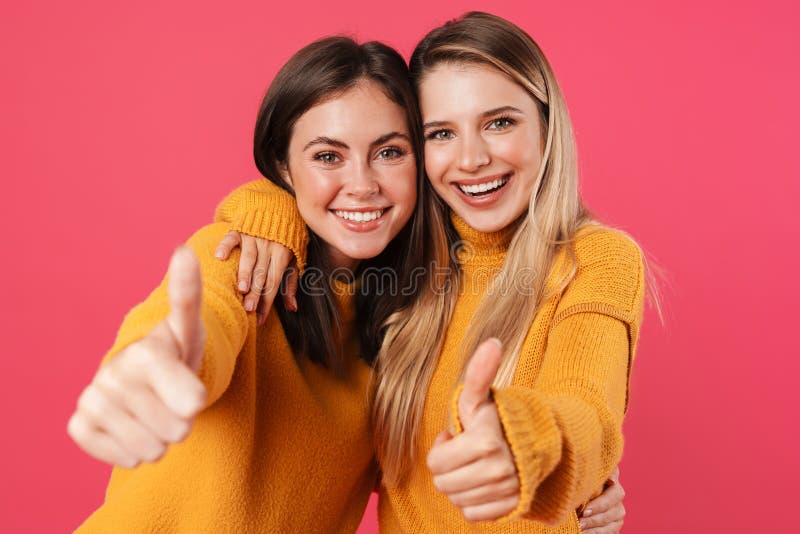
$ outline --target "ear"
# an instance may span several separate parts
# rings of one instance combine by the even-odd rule
[[[294,188],[292,178],[291,180],[291,175],[289,171],[288,162],[284,161],[278,163],[278,167],[281,178],[293,189]]]

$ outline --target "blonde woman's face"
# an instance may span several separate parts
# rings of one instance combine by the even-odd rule
[[[416,204],[416,163],[404,110],[386,96],[382,88],[372,82],[362,82],[340,95],[310,108],[295,123],[288,150],[288,165],[283,169],[284,178],[293,185],[299,211],[308,225],[325,243],[334,267],[355,268],[359,261],[377,256],[383,251],[411,217]]]
[[[441,64],[425,74],[420,85],[420,101],[425,133],[425,164],[428,178],[439,195],[470,227],[482,232],[497,231],[509,225],[528,209],[531,194],[542,160],[541,122],[535,101],[524,89],[498,70],[478,64]]]

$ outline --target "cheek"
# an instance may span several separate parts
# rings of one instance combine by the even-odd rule
[[[541,145],[542,141],[538,129],[527,130],[526,133],[517,144],[518,156],[521,161],[525,161],[529,165],[536,166],[538,171],[538,166],[541,161],[542,146]]]
[[[507,135],[496,139],[493,144],[492,151],[494,156],[498,157],[515,166],[526,165],[529,161],[534,151],[534,147],[528,136],[516,134],[518,135]]]
[[[297,200],[298,208],[304,216],[316,210],[326,209],[335,198],[338,190],[334,176],[325,176],[322,172],[311,169],[301,173],[297,173],[293,174],[293,180],[295,192]]]
[[[439,145],[427,144],[424,151],[425,159],[425,167],[428,178],[435,187],[443,178],[443,176],[453,158],[451,153],[452,149],[446,145]]]
[[[400,207],[405,212],[409,213],[414,209],[417,197],[416,176],[416,166],[412,163],[391,170],[385,174],[386,180],[382,188],[384,194],[396,207]]]

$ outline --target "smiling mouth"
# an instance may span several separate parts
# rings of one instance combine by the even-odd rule
[[[469,196],[474,197],[479,197],[488,195],[501,189],[509,182],[511,175],[509,173],[498,179],[480,184],[468,185],[456,184],[460,191]]]
[[[378,210],[368,211],[357,211],[335,210],[331,210],[336,216],[348,221],[358,223],[367,223],[379,219],[387,212],[389,208],[383,208]]]

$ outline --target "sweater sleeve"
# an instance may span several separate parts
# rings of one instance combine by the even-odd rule
[[[643,266],[638,246],[619,233],[604,231],[585,237],[577,245],[578,272],[561,297],[551,324],[543,359],[534,384],[514,383],[509,387],[494,390],[493,394],[503,428],[517,467],[521,489],[519,506],[505,519],[528,518],[550,524],[561,523],[570,512],[594,495],[620,460],[623,446],[622,421],[626,410],[630,369],[641,319],[643,296]],[[527,364],[522,358],[518,365]]]
[[[238,259],[238,250],[224,262],[213,257],[216,246],[229,229],[228,224],[216,223],[201,229],[188,240],[187,244],[198,257],[202,276],[202,304],[201,315],[206,334],[206,341],[203,359],[198,375],[207,390],[207,406],[213,404],[226,390],[232,377],[237,357],[243,347],[249,333],[254,333],[256,328],[255,315],[246,313],[241,303],[242,296],[236,288]],[[104,363],[126,347],[143,338],[160,322],[166,318],[169,312],[169,299],[167,289],[167,280],[165,276],[160,285],[143,302],[132,309],[126,316],[112,347],[104,358]]]
[[[278,243],[290,249],[296,257],[298,269],[302,273],[306,263],[306,253],[309,237],[307,227],[298,210],[295,199],[291,194],[266,179],[260,179],[246,183],[233,191],[216,207],[214,222],[227,222],[231,230]]]

